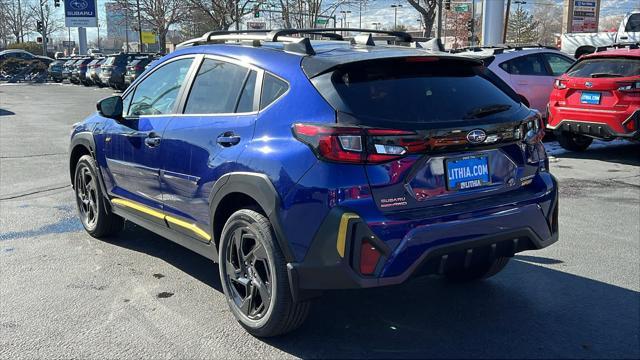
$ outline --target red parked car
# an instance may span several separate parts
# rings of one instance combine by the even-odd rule
[[[608,140],[623,138],[636,141],[640,139],[639,125],[640,121],[640,49],[634,46],[593,53],[582,57],[559,78],[555,80],[548,107],[548,128],[554,131],[561,146],[567,150],[582,151],[588,148],[594,138]]]

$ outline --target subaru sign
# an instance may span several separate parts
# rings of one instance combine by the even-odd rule
[[[65,27],[97,27],[97,7],[96,0],[64,0],[65,12]]]

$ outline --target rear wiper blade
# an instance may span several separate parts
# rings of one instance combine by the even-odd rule
[[[625,76],[621,74],[607,73],[595,73],[591,74],[592,79],[593,78],[597,78],[612,77],[623,77]]]
[[[511,105],[501,104],[494,104],[496,105],[491,105],[475,109],[465,114],[464,119],[474,118],[478,118],[498,113],[511,109]]]

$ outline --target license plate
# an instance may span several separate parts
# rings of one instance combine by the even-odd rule
[[[491,183],[490,172],[489,174],[488,156],[484,155],[478,156],[470,156],[461,158],[449,159],[445,160],[445,165],[447,181],[447,188],[450,190],[461,190],[474,188],[483,186]]]
[[[581,97],[580,99],[581,103],[586,104],[591,104],[596,105],[600,104],[601,94],[600,92],[592,92],[584,91],[581,93]]]

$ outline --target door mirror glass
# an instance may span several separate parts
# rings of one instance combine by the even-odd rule
[[[123,112],[123,102],[121,96],[113,96],[100,100],[97,104],[97,109],[101,116],[117,120],[121,120]]]

